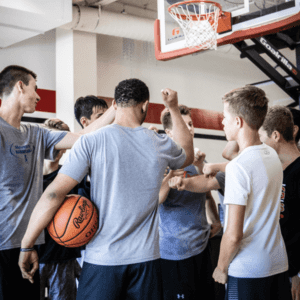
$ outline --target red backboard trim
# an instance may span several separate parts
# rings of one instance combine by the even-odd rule
[[[231,44],[236,43],[243,40],[267,35],[272,34],[292,28],[300,25],[300,12],[294,15],[273,23],[259,26],[254,28],[249,29],[241,30],[234,32],[230,35],[224,37],[217,40],[217,45],[220,46],[227,44]],[[161,20],[157,19],[154,24],[154,31],[155,53],[156,59],[165,61],[173,59],[194,53],[202,51],[202,50],[186,48],[168,52],[164,53],[161,52],[160,33],[160,21]]]

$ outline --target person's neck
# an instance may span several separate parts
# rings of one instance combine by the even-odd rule
[[[262,144],[259,136],[258,131],[252,130],[246,130],[242,132],[241,132],[237,138],[237,142],[240,150],[239,149],[239,153],[240,153],[245,149],[251,146],[255,146],[260,145]]]
[[[281,142],[277,150],[278,155],[280,160],[282,164],[283,170],[284,170],[299,157],[300,157],[300,154],[298,149],[295,143],[293,143],[283,142],[282,144]]]
[[[4,101],[2,101],[2,104],[0,110],[0,117],[4,120],[9,124],[14,127],[18,129],[20,129],[20,127],[21,119],[24,113],[20,108],[17,101],[15,101],[11,98],[9,98]]]
[[[130,108],[121,108],[123,109],[118,109],[116,114],[115,121],[112,123],[115,124],[126,127],[135,128],[141,126],[140,122],[138,118],[134,109]]]
[[[44,160],[43,171],[43,175],[47,175],[52,173],[57,170],[58,170],[59,166],[59,161],[56,161]]]

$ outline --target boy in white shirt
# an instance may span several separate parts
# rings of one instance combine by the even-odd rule
[[[226,212],[225,221],[225,232],[222,239],[218,264],[214,272],[213,277],[217,282],[227,284],[226,299],[264,299],[292,299],[288,279],[288,267],[286,251],[279,224],[281,187],[283,175],[281,163],[274,149],[261,143],[258,131],[262,124],[267,113],[268,105],[268,100],[263,90],[253,86],[246,86],[227,93],[223,98],[224,106],[224,130],[228,141],[237,141],[241,153],[226,166],[225,195]]]

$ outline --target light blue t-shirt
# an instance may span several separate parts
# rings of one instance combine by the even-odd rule
[[[179,169],[185,161],[186,155],[184,150],[168,137],[142,127],[133,128],[125,127],[113,124],[81,137],[75,144],[70,152],[69,156],[60,172],[80,182],[90,168],[91,176],[91,199],[97,207],[99,212],[99,228],[94,237],[86,246],[86,252],[85,261],[92,264],[103,265],[123,265],[144,262],[160,258],[159,247],[158,216],[157,212],[158,206],[159,193],[165,170],[168,165],[172,169]]]
[[[182,260],[197,255],[203,251],[207,245],[210,232],[210,226],[207,221],[206,216],[205,204],[206,200],[206,193],[195,193],[187,191],[178,191],[174,189],[171,189],[165,202],[159,206],[160,222],[159,226],[160,236],[160,248],[161,258],[171,260]],[[196,169],[192,164],[184,169],[187,177],[198,175]]]
[[[5,121],[0,117],[0,196],[0,250],[19,248],[23,237],[27,228],[31,214],[43,191],[43,163],[45,158],[52,160],[55,158],[59,151],[54,148],[57,143],[68,133],[51,131],[45,128],[29,124],[21,124],[19,129],[12,126]],[[36,240],[36,245],[44,243],[44,232]]]

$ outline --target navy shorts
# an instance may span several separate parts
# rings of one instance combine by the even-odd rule
[[[212,267],[210,254],[208,246],[204,251],[197,255],[183,260],[177,260],[179,261],[162,259],[161,260],[164,300],[184,299],[188,300],[209,299],[215,299],[214,292],[214,282],[212,276]],[[205,298],[202,297],[206,294]]]
[[[159,259],[157,260],[134,264],[117,266],[110,266],[96,265],[84,262],[79,281],[79,285],[76,300],[101,300],[99,299],[108,300],[124,300],[128,299],[133,300],[162,300],[161,274],[160,261]]]
[[[40,290],[39,271],[37,270],[34,276],[34,284],[31,284],[28,279],[23,279],[18,263],[20,252],[20,248],[13,248],[15,249],[3,250],[0,251],[0,300],[15,299],[20,299],[20,294],[33,300],[40,300]]]
[[[40,300],[44,300],[48,299],[55,300],[72,300],[76,299],[77,290],[76,279],[80,277],[81,268],[76,258],[68,261],[62,262],[53,263],[39,264],[40,278]],[[45,298],[45,290],[47,289],[49,297]]]
[[[259,278],[240,278],[228,276],[227,288],[225,300],[288,300],[292,300],[291,289],[289,281],[288,272],[277,274],[269,277]]]

